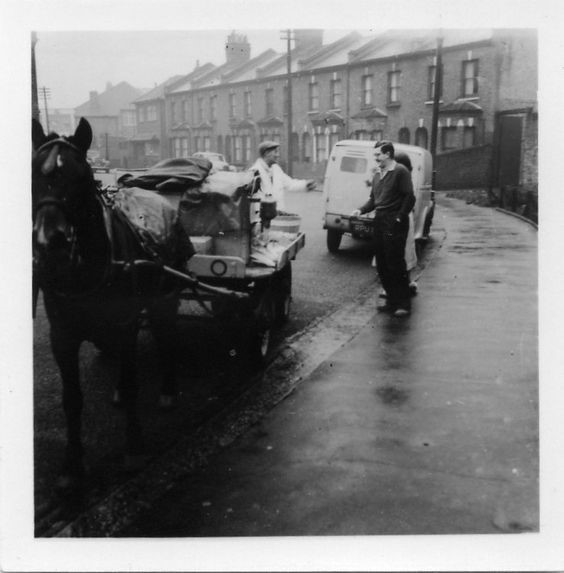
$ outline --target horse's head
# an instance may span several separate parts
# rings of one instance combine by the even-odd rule
[[[84,210],[86,195],[92,188],[94,184],[92,171],[86,159],[86,154],[92,140],[92,132],[90,124],[82,117],[74,134],[68,137],[62,137],[54,133],[45,136],[42,126],[37,120],[33,120],[32,127],[33,154],[32,161],[33,246],[35,259],[50,264],[69,260],[74,247],[76,226]]]

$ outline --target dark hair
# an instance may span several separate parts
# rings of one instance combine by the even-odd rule
[[[395,155],[395,150],[393,144],[389,141],[377,141],[374,146],[374,148],[381,148],[381,152],[384,153],[388,153],[390,157],[390,158],[394,159]]]
[[[399,163],[403,165],[411,172],[413,168],[412,167],[411,161],[408,155],[402,151],[398,151],[395,155],[395,159],[397,163]]]

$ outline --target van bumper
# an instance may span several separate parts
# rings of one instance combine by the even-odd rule
[[[332,213],[326,213],[323,228],[338,231],[342,233],[348,233],[357,238],[370,239],[373,235],[373,225],[374,219],[371,217],[350,217],[349,215],[345,215]]]

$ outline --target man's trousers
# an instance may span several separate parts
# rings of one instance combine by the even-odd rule
[[[405,253],[406,241],[409,229],[409,217],[402,217],[399,223],[397,213],[382,213],[377,211],[374,222],[374,251],[377,269],[381,283],[387,294],[387,304],[394,309],[401,308],[409,310],[411,305],[411,298],[409,288],[409,279],[405,261]]]

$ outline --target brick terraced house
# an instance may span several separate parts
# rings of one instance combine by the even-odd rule
[[[322,178],[332,145],[341,138],[388,139],[430,148],[437,58],[437,30],[394,30],[367,37],[355,31],[328,45],[323,45],[323,30],[294,30],[294,46],[291,52],[292,110],[292,161],[294,174]],[[535,30],[460,29],[442,31],[442,82],[438,126],[437,188],[462,188],[508,184],[536,184],[537,65],[537,38]],[[198,66],[184,78],[173,78],[165,85],[135,101],[138,129],[135,141],[154,142],[154,158],[187,156],[197,151],[218,151],[239,168],[245,168],[254,160],[258,144],[266,138],[281,141],[283,162],[287,148],[288,126],[287,92],[288,88],[287,54],[268,50],[252,58],[250,45],[244,35],[233,32],[227,39],[225,64]],[[149,115],[145,107],[160,102]]]

